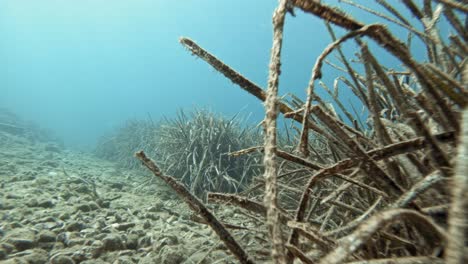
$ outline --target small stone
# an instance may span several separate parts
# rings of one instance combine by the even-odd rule
[[[23,257],[27,262],[29,264],[43,264],[47,263],[48,259],[48,252],[42,249],[33,249],[28,254]]]
[[[76,211],[88,212],[93,211],[99,209],[99,207],[96,203],[92,202],[88,202],[90,203],[82,204],[81,204],[76,207]]]
[[[9,238],[8,241],[10,243],[19,251],[23,251],[29,249],[34,248],[35,244],[34,240],[25,238]]]
[[[112,234],[108,234],[102,241],[104,250],[108,251],[112,251],[121,250],[125,248],[122,240],[119,236]]]
[[[151,224],[149,220],[146,220],[143,225],[144,230],[145,229],[149,229],[151,226]]]
[[[138,246],[138,240],[139,236],[135,234],[129,234],[128,236],[126,245],[128,249],[136,250]]]
[[[24,203],[29,207],[37,207],[38,203],[37,199],[32,198],[34,199],[30,199]]]
[[[6,250],[2,249],[0,249],[0,260],[2,260],[6,259],[8,254],[7,254]]]
[[[79,231],[85,228],[85,225],[79,222],[73,221],[75,222],[70,222],[65,228],[66,230],[71,232],[78,231]]]
[[[36,240],[40,243],[55,242],[56,240],[56,234],[53,232],[48,230],[44,230],[40,232],[38,236],[38,240]]]
[[[6,242],[12,245],[19,251],[23,251],[34,247],[35,245],[35,236],[33,231],[26,228],[16,228],[18,229],[11,230],[7,235],[5,238],[5,242]]]
[[[13,245],[9,243],[2,243],[1,245],[0,243],[0,248],[4,250],[5,252],[9,254],[10,253],[14,250],[14,245]]]
[[[69,257],[64,255],[58,255],[60,256],[53,257],[50,262],[52,264],[75,264],[75,263],[72,258]]]
[[[67,246],[70,247],[72,247],[76,245],[84,245],[86,243],[86,239],[80,238],[71,238],[73,239],[69,239],[68,242]]]
[[[39,201],[38,200],[37,207],[46,208],[51,208],[55,206],[55,204],[50,200],[41,200],[43,201]]]
[[[169,264],[182,263],[186,258],[186,256],[184,255],[182,250],[180,250],[176,247],[165,246],[160,252],[161,263],[164,264]]]

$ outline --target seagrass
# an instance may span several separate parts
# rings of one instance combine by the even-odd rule
[[[468,59],[467,30],[461,21],[468,9],[462,1],[447,0],[397,1],[375,0],[382,10],[372,10],[351,0],[341,1],[340,7],[332,7],[320,0],[281,0],[273,16],[273,38],[269,69],[268,89],[264,90],[190,39],[181,37],[180,43],[194,55],[201,58],[230,80],[265,104],[264,143],[230,151],[232,159],[253,155],[264,155],[263,166],[265,170],[263,177],[254,179],[250,188],[237,194],[209,193],[207,202],[232,206],[253,215],[259,230],[236,228],[222,232],[252,232],[256,245],[240,242],[250,257],[268,262],[291,264],[298,259],[305,263],[467,263],[467,246],[468,178],[466,157],[467,101]],[[324,21],[331,38],[330,44],[319,54],[310,76],[305,94],[279,96],[281,49],[284,25],[294,12],[295,7]],[[347,14],[341,5],[353,5],[404,30],[409,36],[404,41],[397,38],[386,24],[365,24]],[[344,93],[355,96],[366,111],[367,123],[354,105],[345,101]],[[426,61],[417,58],[412,54],[413,36],[419,41]],[[383,50],[402,65],[386,65],[377,54]],[[278,128],[277,117],[279,113],[292,121],[281,132]],[[450,36],[441,36],[439,26],[444,17],[450,29]],[[326,99],[318,96],[320,88],[325,90],[338,107],[338,112]],[[345,53],[344,45],[356,45],[356,55]],[[330,76],[329,68],[338,70],[338,76]],[[287,140],[280,144],[280,133],[285,133]],[[337,28],[346,30],[339,37],[335,32]],[[381,50],[375,52],[373,44],[380,46]],[[265,250],[270,252],[269,258],[264,254]],[[334,84],[326,84],[330,78]]]

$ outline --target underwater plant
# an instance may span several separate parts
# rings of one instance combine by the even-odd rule
[[[241,191],[249,185],[253,177],[262,173],[262,163],[260,154],[237,157],[227,155],[234,150],[242,149],[254,145],[260,145],[262,140],[261,135],[254,127],[244,125],[238,114],[229,119],[205,109],[195,109],[188,113],[180,110],[174,118],[166,118],[155,123],[151,120],[129,120],[122,127],[118,128],[116,134],[108,139],[103,138],[94,153],[99,157],[115,161],[127,168],[139,168],[139,162],[130,155],[139,150],[143,150],[154,158],[166,172],[173,175],[197,196],[203,199],[209,191],[232,193]]]
[[[264,154],[264,177],[255,180],[250,188],[237,195],[221,193],[208,193],[208,203],[230,204],[250,214],[260,216],[256,229],[228,231],[204,204],[153,161],[141,150],[136,155],[153,174],[167,182],[219,236],[226,246],[241,263],[253,263],[257,261],[271,261],[275,263],[292,263],[297,259],[305,263],[467,263],[468,179],[466,151],[468,143],[468,84],[467,45],[468,35],[466,24],[468,5],[463,1],[446,0],[402,1],[397,5],[415,17],[416,25],[396,7],[396,1],[375,0],[385,13],[370,9],[350,0],[342,0],[340,5],[353,5],[396,25],[410,35],[404,43],[383,24],[365,24],[349,16],[340,8],[328,6],[325,1],[307,0],[281,0],[273,15],[273,38],[267,90],[263,89],[188,38],[181,38],[179,42],[194,55],[202,59],[237,85],[265,103],[264,144],[238,150],[231,154],[235,157]],[[304,102],[295,95],[289,102],[278,96],[283,28],[287,14],[294,7],[323,20],[333,41],[318,57],[312,71]],[[351,90],[369,113],[368,128],[338,96],[340,89]],[[278,145],[277,118],[279,114],[296,122],[289,134],[295,134],[293,149]],[[270,253],[267,257],[250,252],[250,242],[241,240],[247,232],[255,232],[260,244],[265,245]],[[379,46],[404,65],[391,67],[381,63],[369,42]],[[321,79],[325,65],[339,70],[343,75],[336,76],[332,91]],[[331,94],[335,104],[348,120],[344,120],[317,93],[317,83]],[[416,38],[426,50],[426,61],[417,61],[409,48]],[[343,52],[342,46],[353,41],[359,49],[356,59]],[[452,29],[449,37],[440,37],[439,24],[443,18]],[[327,59],[331,53],[338,55],[338,64]],[[337,28],[345,29],[346,33],[339,37],[334,33]]]

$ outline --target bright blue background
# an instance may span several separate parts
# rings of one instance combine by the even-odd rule
[[[226,115],[232,115],[243,109],[242,113],[253,113],[251,122],[255,123],[263,119],[263,106],[257,99],[238,88],[201,60],[192,56],[177,42],[180,36],[189,37],[229,65],[262,87],[266,88],[272,33],[271,16],[278,1],[272,0],[187,0],[179,1],[155,0],[0,0],[0,104],[41,125],[50,128],[70,146],[83,148],[92,145],[98,137],[130,118],[146,118],[149,113],[155,120],[162,116],[173,116],[178,108],[208,107]],[[296,10],[297,17],[287,16],[284,42],[282,75],[280,81],[280,95],[292,92],[305,100],[305,90],[316,58],[331,40],[322,21]],[[381,20],[345,4],[346,10],[362,21],[372,22]],[[324,73],[324,80],[331,88],[337,73],[329,68]],[[353,55],[356,47],[350,43],[344,47],[350,59]],[[394,63],[382,52],[379,56],[384,62]],[[350,93],[343,90],[342,95],[347,103]],[[398,34],[404,37],[406,33],[400,30]],[[338,4],[334,0],[329,4]]]

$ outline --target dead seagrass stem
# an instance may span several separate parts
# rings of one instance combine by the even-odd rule
[[[265,102],[265,110],[266,114],[265,121],[265,131],[264,164],[265,170],[264,174],[265,182],[265,186],[264,203],[267,209],[267,225],[272,245],[272,256],[274,263],[286,263],[286,252],[284,244],[280,222],[280,217],[277,206],[277,174],[278,174],[276,161],[277,135],[277,124],[278,106],[277,106],[280,69],[281,64],[280,60],[283,36],[283,28],[285,19],[287,0],[280,0],[279,5],[273,15],[273,44],[271,52],[267,94]]]
[[[201,47],[196,43],[192,40],[188,38],[183,37],[178,41],[185,47],[195,55],[202,59],[212,66],[215,69],[221,73],[227,78],[231,80],[234,83],[240,86],[242,89],[255,96],[255,97],[263,102],[266,100],[266,92],[260,87],[242,75],[207,51]],[[311,122],[307,122],[307,127],[310,129],[327,137],[332,141],[335,140],[321,128],[315,124]],[[280,112],[283,114],[294,112],[288,105],[278,100],[277,103]],[[300,114],[295,114],[288,117],[298,122],[303,123],[303,116]]]
[[[449,237],[446,255],[446,263],[451,264],[460,264],[465,263],[464,254],[466,253],[465,246],[467,242],[466,234],[468,230],[468,160],[468,107],[463,111],[462,130],[460,136],[460,140],[456,163],[455,173],[452,179],[452,204],[449,213]]]
[[[413,210],[401,209],[393,209],[378,214],[372,217],[359,226],[360,227],[350,235],[342,239],[338,247],[331,251],[328,255],[321,259],[320,264],[336,264],[343,263],[346,259],[363,245],[374,234],[383,226],[396,222],[398,220],[412,222],[418,230],[419,229],[424,234],[428,236],[426,240],[435,242],[436,244],[439,239],[445,240],[446,236],[442,228],[438,227],[431,219]]]

